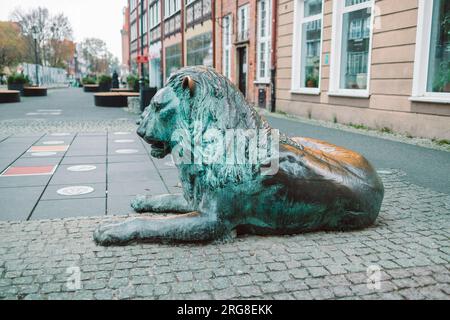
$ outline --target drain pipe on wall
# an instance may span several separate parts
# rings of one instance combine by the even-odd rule
[[[276,112],[276,81],[277,59],[277,40],[276,42],[277,36],[277,16],[278,0],[272,0],[272,30],[271,49],[272,47],[271,58],[272,65],[271,72],[271,112]]]
[[[216,22],[217,24],[216,17],[216,5],[215,0],[211,0],[211,7],[212,31],[212,54],[213,58],[212,65],[213,63],[213,68],[216,68]]]

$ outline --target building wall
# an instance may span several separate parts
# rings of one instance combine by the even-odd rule
[[[450,103],[414,102],[410,100],[412,95],[418,14],[418,0],[375,0],[375,21],[376,27],[373,32],[369,84],[369,97],[359,98],[330,96],[328,91],[330,86],[330,63],[326,63],[332,52],[332,39],[333,0],[325,0],[323,8],[323,34],[320,93],[316,95],[299,94],[291,92],[292,62],[294,19],[294,0],[279,0],[278,6],[277,71],[277,110],[302,116],[348,124],[363,124],[372,128],[388,128],[396,132],[431,138],[450,138]]]
[[[247,47],[248,70],[247,79],[247,100],[254,104],[258,104],[258,90],[262,89],[266,90],[266,107],[269,108],[271,99],[270,90],[270,84],[256,83],[257,61],[257,0],[225,0],[221,1],[216,1],[216,17],[217,21],[216,26],[216,69],[223,74],[223,18],[231,13],[232,17],[232,36],[231,59],[231,81],[238,86],[238,57],[237,49],[241,47]],[[249,32],[248,43],[237,43],[238,17],[238,8],[246,4],[249,5],[249,11],[248,26]]]
[[[123,12],[124,16],[124,23],[121,31],[122,41],[122,65],[127,66],[129,69],[130,63],[130,38],[129,33],[130,29],[130,22],[129,20],[130,16],[129,7],[125,7]]]

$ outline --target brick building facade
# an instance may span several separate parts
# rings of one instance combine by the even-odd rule
[[[199,0],[145,0],[145,13],[149,12],[146,31],[145,52],[150,57],[149,70],[151,86],[161,87],[171,73],[183,66],[200,64],[214,67],[230,79],[244,94],[248,100],[258,106],[297,115],[347,124],[351,123],[381,129],[386,129],[411,135],[433,138],[450,138],[450,2],[442,0]],[[139,14],[139,0],[130,0],[130,64],[132,69],[140,44],[136,21]]]
[[[274,0],[239,0],[235,1],[216,1],[216,20],[217,24],[216,39],[216,69],[229,78],[241,91],[249,101],[260,107],[269,108],[271,103],[272,75],[276,61],[273,50],[276,30],[273,25],[275,17],[273,5],[277,2]]]

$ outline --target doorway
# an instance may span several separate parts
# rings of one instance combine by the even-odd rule
[[[238,61],[238,88],[246,98],[247,88],[247,82],[248,66],[247,51],[247,47],[241,47],[237,49]]]

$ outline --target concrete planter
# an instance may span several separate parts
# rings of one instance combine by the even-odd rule
[[[23,95],[24,87],[25,85],[23,84],[15,83],[11,83],[7,85],[8,89],[9,90],[20,91],[20,94]]]

